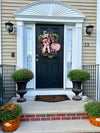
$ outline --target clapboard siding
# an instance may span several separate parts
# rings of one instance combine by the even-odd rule
[[[2,19],[2,53],[2,64],[10,64],[17,65],[17,41],[16,26],[16,22],[13,13],[15,12],[22,7],[28,4],[39,0],[2,0],[2,15],[1,13]],[[97,0],[63,0],[57,0],[64,2],[73,6],[82,12],[86,17],[86,18],[83,24],[83,36],[82,53],[82,64],[95,64],[96,62],[96,22],[97,12],[96,14],[97,6]],[[15,34],[11,35],[6,31],[5,26],[5,22],[8,22],[6,21],[10,21],[14,23],[15,27]],[[93,33],[90,37],[86,35],[85,34],[85,28],[89,23],[93,24],[95,28],[94,29]],[[15,57],[11,57],[11,52],[15,52]],[[89,43],[89,47],[85,47],[85,43]]]

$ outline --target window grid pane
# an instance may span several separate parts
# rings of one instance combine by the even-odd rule
[[[31,28],[27,28],[27,68],[30,70],[32,70],[32,29]]]
[[[72,71],[72,29],[68,29],[67,34],[67,75],[71,69]]]

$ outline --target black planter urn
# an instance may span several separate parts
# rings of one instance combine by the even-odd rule
[[[20,96],[21,97],[17,99],[17,102],[25,102],[26,100],[27,99],[23,97],[25,93],[26,95],[27,91],[26,89],[27,81],[16,81],[18,90],[17,91],[17,92]]]
[[[71,99],[76,100],[81,100],[81,96],[80,98],[79,93],[83,92],[82,91],[81,88],[82,82],[74,81],[72,81],[73,85],[73,89],[72,90],[75,94],[75,96]]]

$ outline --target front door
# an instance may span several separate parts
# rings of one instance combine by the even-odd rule
[[[51,25],[37,24],[36,27],[36,88],[63,88],[63,59],[64,51],[63,53],[64,49],[63,51],[64,45],[64,26],[62,25]],[[46,56],[46,57],[42,55],[40,47],[40,44],[38,40],[38,37],[41,33],[42,35],[44,30],[45,31],[52,33],[51,32],[58,34],[59,38],[59,39],[58,43],[62,46],[61,47],[60,51],[56,52],[58,53],[55,57],[51,59]]]

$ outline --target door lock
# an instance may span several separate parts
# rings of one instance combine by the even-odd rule
[[[38,59],[35,60],[38,62]]]
[[[36,57],[38,57],[38,54],[36,54]]]

